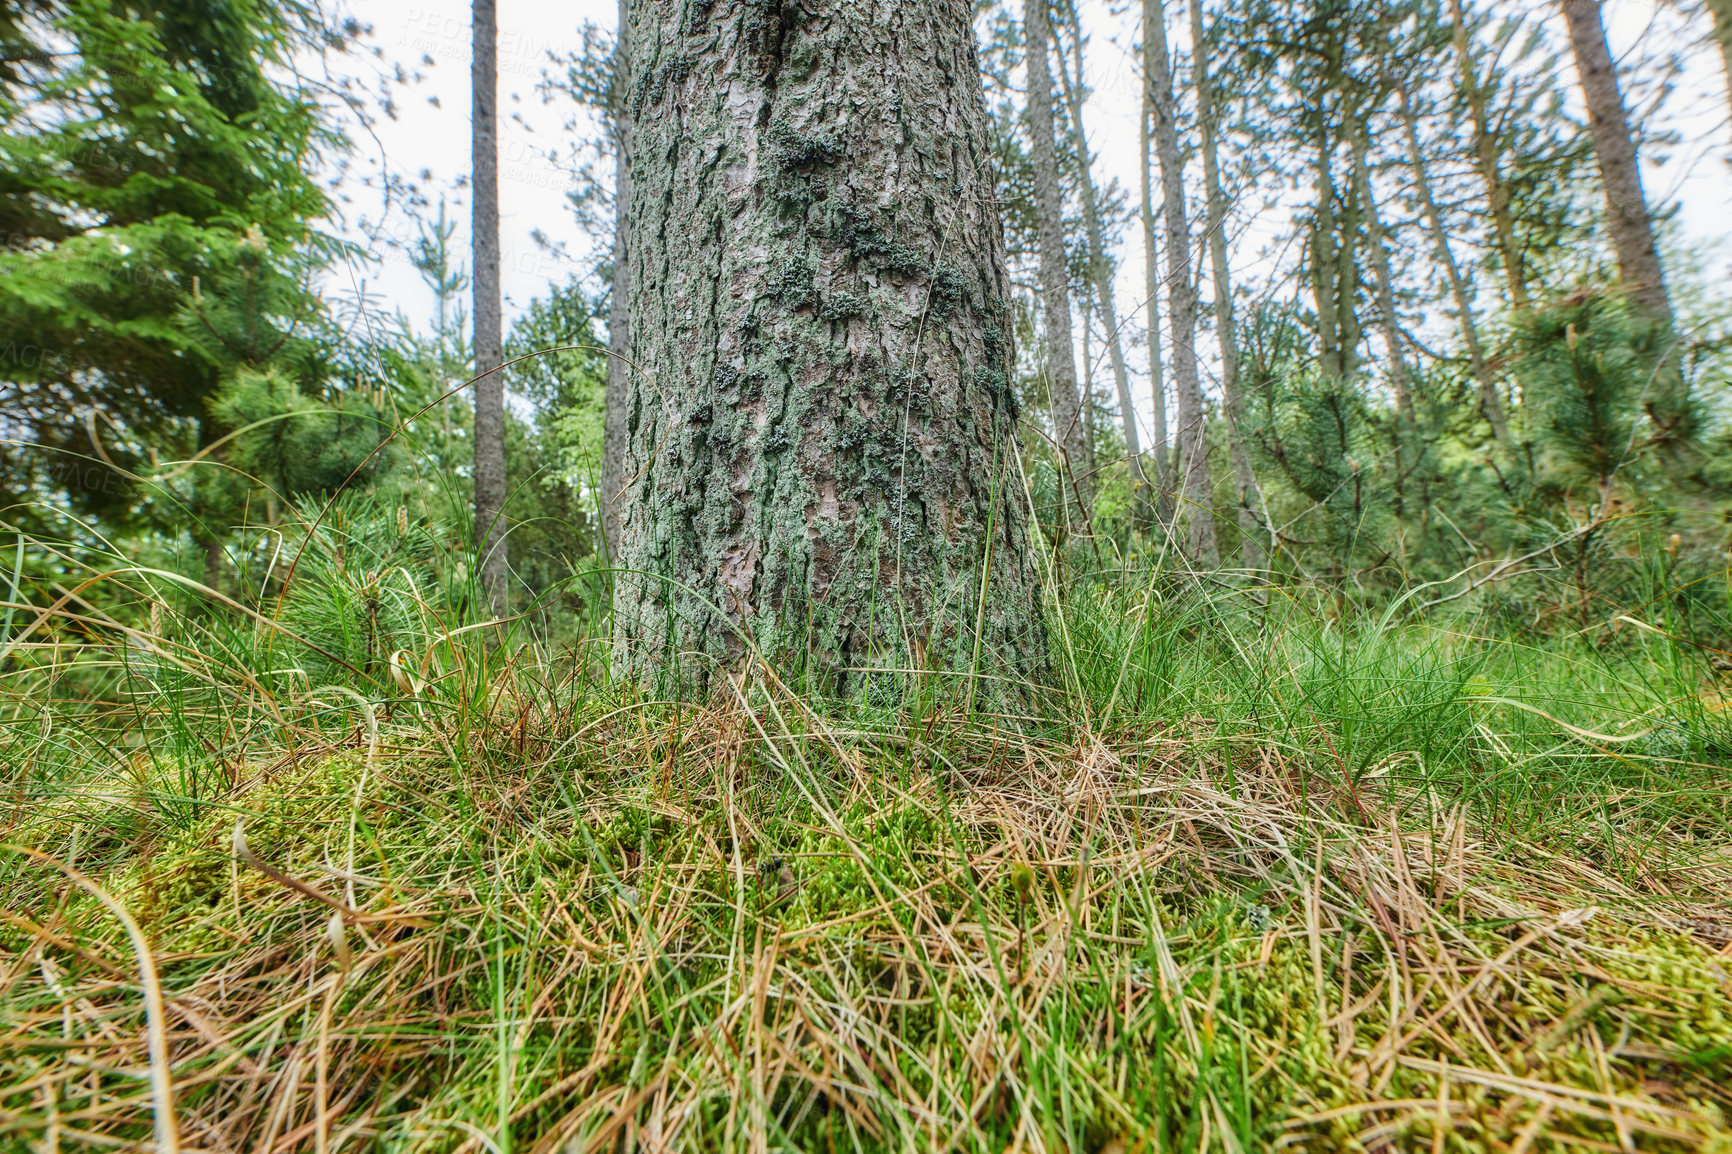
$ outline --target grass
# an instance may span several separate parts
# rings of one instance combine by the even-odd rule
[[[1070,590],[1063,689],[1031,716],[966,715],[955,683],[928,681],[897,711],[815,707],[759,666],[705,708],[633,699],[608,685],[596,644],[483,646],[442,584],[400,557],[357,517],[347,553],[313,551],[300,592],[279,620],[210,606],[116,557],[87,563],[107,584],[67,599],[28,636],[24,608],[8,633],[0,924],[0,1147],[52,1150],[158,1147],[213,1151],[900,1150],[1732,1150],[1732,861],[1725,697],[1672,624],[1530,645],[1426,624],[1334,621],[1277,592],[1272,604],[1175,580]]]

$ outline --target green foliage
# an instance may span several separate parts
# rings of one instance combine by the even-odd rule
[[[293,381],[276,372],[243,372],[232,378],[210,408],[217,420],[236,431],[228,463],[267,487],[279,498],[293,498],[304,493],[330,494],[349,484],[365,484],[392,465],[395,455],[387,439],[391,429],[390,417],[369,398],[355,391],[342,392],[328,404],[308,398]]]
[[[324,372],[323,306],[307,287],[308,273],[332,247],[311,226],[330,206],[311,176],[322,150],[339,146],[313,102],[275,78],[297,52],[320,49],[328,39],[315,10],[300,6],[243,3],[166,3],[125,7],[83,2],[45,4],[6,34],[21,45],[5,77],[5,114],[0,129],[0,394],[21,437],[5,449],[5,503],[36,493],[120,520],[151,495],[128,476],[157,451],[191,450],[216,439],[205,404],[234,371],[275,367],[310,385]],[[117,469],[99,469],[90,483],[62,484],[68,466],[93,452],[85,414],[99,412]]]
[[[1530,422],[1545,455],[1540,470],[1550,484],[1565,486],[1580,479],[1602,489],[1638,454],[1647,410],[1646,401],[1658,367],[1635,346],[1629,316],[1603,296],[1592,296],[1538,313],[1522,335],[1525,350],[1516,368]]]

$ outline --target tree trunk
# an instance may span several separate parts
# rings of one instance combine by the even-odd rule
[[[1325,375],[1335,381],[1347,381],[1357,376],[1360,330],[1356,309],[1359,270],[1357,247],[1360,209],[1357,189],[1350,184],[1348,195],[1342,199],[1333,180],[1334,148],[1325,129],[1317,133],[1316,211],[1311,232],[1312,285],[1318,326],[1321,366]],[[1336,209],[1337,199],[1342,200],[1340,215]]]
[[[1461,0],[1450,0],[1454,29],[1454,41],[1461,73],[1461,91],[1469,112],[1475,155],[1475,166],[1485,186],[1499,252],[1504,267],[1512,304],[1518,315],[1526,314],[1530,307],[1525,275],[1525,262],[1515,233],[1510,189],[1501,176],[1500,152],[1474,62],[1470,37]]]
[[[1190,259],[1190,244],[1183,181],[1183,161],[1177,133],[1176,108],[1161,0],[1143,0],[1146,81],[1153,89],[1154,133],[1163,186],[1167,260],[1166,286],[1178,413],[1179,471],[1184,493],[1183,518],[1187,522],[1186,546],[1193,561],[1210,568],[1219,563],[1212,507],[1206,419],[1194,345],[1196,298]]]
[[[1732,0],[1707,0],[1713,23],[1713,36],[1721,51],[1729,98],[1732,98]]]
[[[1368,128],[1362,119],[1355,127],[1354,150],[1354,175],[1365,224],[1373,274],[1376,279],[1374,289],[1378,306],[1379,320],[1388,359],[1388,371],[1400,420],[1410,425],[1413,418],[1412,386],[1405,357],[1405,345],[1396,308],[1393,280],[1386,241],[1370,178],[1368,158]]]
[[[1634,310],[1660,329],[1671,328],[1672,315],[1640,179],[1636,147],[1626,117],[1615,69],[1603,29],[1599,0],[1563,0],[1562,6],[1581,83],[1608,208],[1608,222],[1621,278]]]
[[[1332,175],[1331,146],[1326,131],[1319,130],[1317,141],[1318,158],[1315,179],[1316,207],[1311,229],[1310,246],[1311,277],[1319,340],[1319,358],[1324,375],[1338,381],[1345,376],[1338,315],[1338,299],[1334,280],[1337,261],[1335,242],[1335,192]]]
[[[1050,37],[1048,0],[1025,0],[1024,34],[1027,94],[1032,138],[1031,149],[1039,240],[1039,266],[1052,414],[1061,459],[1060,482],[1067,495],[1082,503],[1075,522],[1087,526],[1092,504],[1092,453],[1079,404],[1060,183],[1057,163],[1048,52]]]
[[[1154,466],[1155,516],[1163,526],[1170,521],[1174,487],[1171,481],[1172,466],[1167,438],[1167,414],[1160,325],[1160,281],[1155,214],[1153,209],[1151,159],[1152,86],[1145,83],[1140,121],[1140,176],[1145,275],[1145,305],[1152,414],[1152,456]]]
[[[1014,320],[969,3],[957,0],[878,8],[837,0],[768,8],[758,0],[727,0],[696,7],[672,0],[634,0],[629,306],[636,371],[627,387],[621,566],[616,593],[614,667],[624,680],[668,692],[701,693],[758,654],[813,690],[889,702],[909,668],[992,671],[981,693],[1005,696],[1046,669],[1042,596],[1019,473],[1011,339]]]
[[[1117,394],[1135,508],[1145,505],[1150,498],[1142,467],[1140,442],[1117,316],[1111,259],[1107,252],[1092,172],[1092,160],[1083,123],[1083,58],[1082,33],[1074,4],[1071,8],[1070,31],[1075,53],[1076,76],[1073,83],[1066,70],[1061,67],[1070,114],[1074,148],[1078,163],[1089,252],[1090,277],[1103,323]]]
[[[622,483],[626,432],[625,402],[631,369],[630,350],[628,220],[631,190],[629,160],[632,126],[626,99],[630,88],[630,30],[627,0],[620,0],[609,112],[615,148],[615,219],[608,323],[609,357],[605,388],[600,503],[601,523],[610,561],[616,557],[622,519],[616,503]]]
[[[506,493],[502,356],[496,95],[497,83],[496,55],[497,33],[495,0],[473,0],[472,111],[472,163],[473,349],[476,389],[474,423],[474,482],[475,534],[479,558],[479,578],[491,612],[498,617],[506,612],[509,574],[504,509]]]
[[[1417,194],[1439,262],[1444,268],[1458,316],[1471,371],[1479,387],[1480,408],[1491,429],[1494,440],[1501,445],[1509,446],[1509,433],[1501,395],[1484,353],[1475,318],[1471,292],[1451,249],[1441,215],[1432,192],[1428,167],[1419,138],[1417,118],[1410,95],[1405,86],[1399,91]]]
[[[1243,404],[1239,381],[1239,355],[1225,227],[1227,205],[1219,174],[1216,113],[1209,66],[1202,0],[1190,0],[1194,76],[1201,138],[1215,315],[1222,366],[1221,381],[1229,434],[1229,448],[1237,492],[1241,563],[1245,570],[1260,570],[1265,562],[1262,540],[1264,529],[1252,504],[1258,488],[1243,434]]]
[[[1396,417],[1393,444],[1394,509],[1397,516],[1404,516],[1406,511],[1406,476],[1415,467],[1424,450],[1413,443],[1415,428],[1412,386],[1405,355],[1405,340],[1401,330],[1387,245],[1372,183],[1368,159],[1369,129],[1363,116],[1354,127],[1353,165],[1357,199],[1364,219],[1378,310],[1378,320],[1385,344],[1388,376],[1396,403]]]

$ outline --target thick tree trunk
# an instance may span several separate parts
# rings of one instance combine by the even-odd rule
[[[1473,58],[1471,39],[1461,0],[1450,0],[1454,29],[1454,39],[1461,76],[1461,92],[1468,110],[1475,153],[1475,167],[1485,187],[1499,253],[1505,272],[1512,304],[1518,315],[1528,313],[1530,306],[1525,274],[1525,261],[1515,234],[1510,188],[1501,175],[1500,150]]]
[[[496,0],[473,0],[472,157],[473,352],[476,387],[474,422],[474,507],[480,583],[495,616],[506,612],[509,574],[504,509],[506,493],[502,351],[498,189],[496,28]]]
[[[1417,117],[1409,92],[1403,86],[1400,96],[1416,190],[1439,263],[1443,266],[1460,322],[1463,343],[1469,359],[1470,369],[1479,387],[1480,407],[1497,443],[1507,446],[1509,442],[1507,422],[1499,388],[1485,356],[1476,321],[1471,293],[1448,240],[1442,217],[1435,200],[1418,131]]]
[[[1025,0],[1024,38],[1037,228],[1039,236],[1039,267],[1052,415],[1063,467],[1060,475],[1066,498],[1082,503],[1075,522],[1087,526],[1092,505],[1092,451],[1079,402],[1069,290],[1069,282],[1052,106],[1052,89],[1048,56],[1050,39],[1049,0]]]
[[[1072,5],[1070,32],[1075,52],[1076,77],[1073,82],[1062,67],[1074,146],[1078,163],[1089,252],[1090,278],[1102,319],[1116,390],[1135,506],[1146,506],[1151,498],[1143,472],[1140,443],[1119,327],[1113,284],[1113,270],[1099,214],[1096,189],[1092,177],[1092,160],[1083,123],[1083,59],[1082,36],[1076,8]]]
[[[1589,116],[1589,123],[1608,207],[1608,221],[1621,279],[1634,309],[1655,326],[1670,329],[1672,315],[1640,178],[1636,146],[1628,124],[1612,58],[1602,24],[1599,0],[1563,0],[1562,6]]]
[[[757,652],[786,672],[805,670],[814,689],[881,700],[911,667],[991,671],[982,694],[1042,675],[1046,656],[1041,593],[1015,445],[1011,290],[995,203],[988,128],[967,0],[875,7],[837,0],[774,8],[752,0],[694,6],[674,0],[634,0],[629,298],[635,371],[627,388],[621,562],[615,603],[615,670],[629,682],[699,695]]]
[[[1225,226],[1228,207],[1219,174],[1216,113],[1210,74],[1202,0],[1189,0],[1193,47],[1194,85],[1197,94],[1207,210],[1207,232],[1211,263],[1216,325],[1222,365],[1221,382],[1229,435],[1229,447],[1238,501],[1241,567],[1251,571],[1263,568],[1265,561],[1262,539],[1264,529],[1252,503],[1259,491],[1243,434],[1243,404],[1239,381],[1239,354]]]
[[[1178,422],[1179,470],[1184,496],[1180,517],[1187,524],[1186,545],[1192,560],[1209,568],[1219,563],[1211,498],[1211,480],[1206,420],[1194,343],[1196,302],[1190,255],[1190,243],[1183,180],[1183,158],[1178,139],[1175,98],[1161,0],[1143,0],[1146,82],[1153,88],[1154,134],[1163,187],[1167,261],[1166,293],[1168,298]]]
[[[616,558],[622,520],[617,502],[623,478],[626,432],[626,392],[631,372],[630,339],[628,222],[631,188],[629,162],[632,126],[626,99],[630,89],[630,26],[626,0],[620,0],[609,114],[615,149],[615,223],[608,323],[609,359],[605,389],[600,503],[601,521],[610,559]]]
[[[1145,84],[1142,114],[1140,118],[1140,160],[1141,216],[1144,244],[1145,306],[1153,428],[1151,455],[1153,462],[1156,519],[1163,525],[1170,521],[1174,488],[1171,480],[1172,466],[1167,434],[1167,412],[1160,321],[1160,278],[1156,220],[1153,206],[1151,160],[1152,86]]]

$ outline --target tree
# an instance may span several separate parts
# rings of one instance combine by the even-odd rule
[[[474,421],[474,482],[475,538],[480,583],[495,617],[506,613],[509,571],[504,510],[506,495],[504,391],[500,274],[497,121],[497,39],[496,0],[474,0],[472,34],[472,147],[473,349],[476,390]]]
[[[1075,3],[1068,4],[1070,34],[1075,57],[1076,76],[1073,83],[1063,62],[1062,41],[1060,57],[1083,203],[1088,253],[1089,282],[1093,290],[1103,323],[1117,394],[1134,502],[1140,506],[1150,500],[1142,468],[1140,443],[1119,326],[1113,284],[1113,264],[1107,249],[1099,202],[1092,174],[1092,160],[1083,123],[1084,77],[1082,28]]]
[[[1049,0],[1025,0],[1024,34],[1027,92],[1039,251],[1039,269],[1054,436],[1060,459],[1060,471],[1061,505],[1073,497],[1078,503],[1076,523],[1088,525],[1092,502],[1093,460],[1084,411],[1079,401],[1069,288],[1070,284],[1052,106],[1052,85],[1048,57],[1050,38]]]
[[[1146,327],[1153,423],[1152,451],[1156,492],[1155,513],[1158,521],[1165,525],[1171,517],[1172,467],[1167,439],[1167,412],[1160,329],[1160,277],[1156,217],[1153,204],[1152,147],[1151,125],[1154,117],[1152,85],[1144,83],[1139,120],[1140,215],[1143,235]],[[1145,66],[1150,50],[1145,40]]]
[[[1227,203],[1220,176],[1218,153],[1219,128],[1213,81],[1210,76],[1209,49],[1201,0],[1190,0],[1194,85],[1197,94],[1207,210],[1207,239],[1210,252],[1216,326],[1222,364],[1221,379],[1224,407],[1227,418],[1230,454],[1237,493],[1242,568],[1255,570],[1263,566],[1262,527],[1251,503],[1258,490],[1243,432],[1244,410],[1239,381],[1239,355],[1226,231]]]
[[[1615,68],[1603,27],[1599,0],[1561,0],[1586,106],[1608,211],[1608,223],[1621,279],[1633,308],[1661,332],[1672,328],[1672,313],[1640,178],[1636,144],[1627,120]]]
[[[1729,97],[1732,97],[1732,0],[1706,0],[1711,14],[1713,27],[1712,35],[1721,52]]]
[[[1501,147],[1482,79],[1474,56],[1471,32],[1462,0],[1450,0],[1453,23],[1453,36],[1460,72],[1459,90],[1469,114],[1476,169],[1486,189],[1488,205],[1512,303],[1519,317],[1530,309],[1526,265],[1522,248],[1517,238],[1511,204],[1511,190],[1502,172]]]
[[[868,6],[821,0],[796,8],[734,2],[699,8],[649,0],[633,5],[629,245],[633,372],[630,382],[614,650],[615,671],[627,681],[701,694],[759,653],[815,690],[885,701],[913,669],[994,670],[981,687],[1007,693],[1045,670],[1045,624],[1015,441],[1011,304],[979,69],[966,0],[897,6],[890,21]]]
[[[1192,278],[1189,231],[1183,180],[1183,157],[1177,132],[1177,102],[1174,91],[1161,0],[1143,0],[1145,82],[1152,90],[1155,140],[1163,190],[1167,264],[1165,287],[1168,302],[1178,421],[1179,473],[1184,495],[1187,548],[1193,560],[1210,568],[1217,563],[1218,554],[1212,509],[1208,438],[1194,339],[1196,323],[1196,293]]]
[[[626,431],[625,403],[631,367],[630,347],[628,220],[631,188],[629,159],[632,126],[626,102],[630,86],[630,29],[626,0],[620,0],[618,29],[608,92],[608,111],[615,155],[614,229],[608,321],[609,356],[607,374],[600,491],[601,522],[611,554],[622,525],[616,505],[622,484]]]
[[[343,144],[312,100],[283,80],[291,58],[343,40],[297,5],[234,4],[219,21],[185,0],[156,0],[123,8],[104,5],[29,5],[16,22],[0,17],[6,59],[0,73],[0,406],[7,427],[0,457],[0,503],[8,520],[29,520],[43,511],[30,498],[59,492],[68,508],[119,524],[160,514],[178,532],[189,522],[212,559],[228,508],[204,482],[215,473],[188,474],[182,504],[133,483],[129,472],[150,472],[148,447],[166,460],[218,442],[223,432],[209,405],[240,372],[276,372],[304,392],[319,392],[332,371],[323,308],[307,285],[337,246],[312,226],[330,207],[312,173]],[[125,473],[99,462],[89,429],[96,417],[104,451]]]
[[[1491,429],[1494,440],[1507,447],[1509,436],[1502,396],[1485,354],[1476,319],[1471,289],[1452,249],[1432,187],[1430,168],[1419,136],[1417,115],[1409,88],[1404,83],[1398,90],[1415,190],[1437,260],[1445,273],[1471,372],[1479,387],[1479,407]]]

